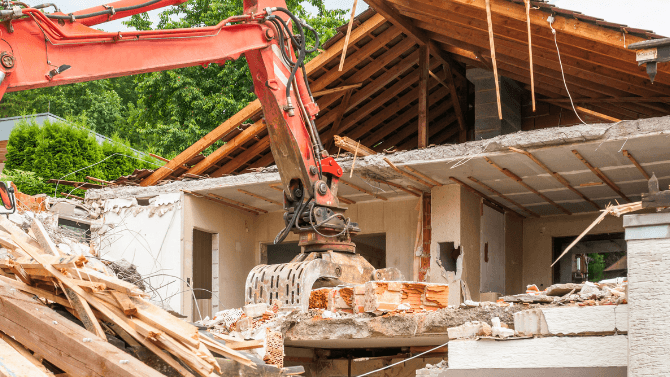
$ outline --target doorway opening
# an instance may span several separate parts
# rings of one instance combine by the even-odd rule
[[[605,279],[627,276],[627,244],[624,237],[624,233],[606,233],[597,235],[587,235],[570,250],[553,268],[553,283],[581,283],[588,280],[596,282]],[[553,238],[553,261],[557,258],[577,236]]]
[[[194,309],[194,319],[204,318],[208,316],[212,318],[214,306],[218,309],[218,299],[213,300],[213,291],[216,295],[218,291],[218,234],[211,233],[203,231],[197,229],[193,229],[193,280],[191,284],[195,298],[195,303],[198,307]]]

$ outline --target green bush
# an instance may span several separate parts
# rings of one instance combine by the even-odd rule
[[[13,177],[18,189],[28,194],[45,193],[49,195],[71,192],[72,188],[60,185],[57,191],[55,185],[44,183],[48,179],[56,179],[84,182],[88,176],[106,180],[113,180],[123,175],[131,174],[135,169],[156,167],[154,163],[142,159],[118,136],[100,145],[94,136],[88,130],[69,123],[47,121],[41,126],[30,120],[24,120],[13,129],[8,140],[5,170],[8,169],[7,176]],[[74,190],[73,194],[83,196],[83,190]]]

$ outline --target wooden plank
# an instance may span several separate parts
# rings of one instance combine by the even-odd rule
[[[340,91],[346,91],[352,89],[356,89],[362,86],[362,83],[357,83],[359,84],[345,85],[341,86],[316,92],[313,92],[313,97],[318,97],[330,94],[342,92]]]
[[[436,186],[432,184],[405,171],[401,169],[391,162],[388,158],[384,157],[384,161],[395,171],[408,178],[414,181],[426,186],[430,188]]]
[[[499,81],[495,51],[494,34],[492,25],[491,10],[490,0],[485,0],[488,27],[490,47],[491,60],[493,68],[494,75],[496,87],[497,105],[498,109],[499,119],[503,119],[502,115],[501,104],[500,92]]]
[[[507,169],[501,167],[494,162],[488,157],[484,157],[487,162],[493,166],[498,170],[509,177],[516,181],[516,182],[543,199],[552,205],[566,214],[570,215],[573,214],[562,206],[556,203],[545,195],[536,190],[524,182],[523,179]]]
[[[616,118],[584,107],[575,105],[575,109],[580,112],[593,116],[597,118],[615,123],[621,121],[621,119]],[[570,104],[558,103],[554,103],[555,106],[558,106],[570,110],[574,110]],[[544,101],[544,99],[539,99],[540,101]]]
[[[350,37],[353,24],[356,12],[357,0],[354,0],[353,7],[352,5],[351,13],[350,17],[343,47],[339,66],[338,71],[342,71],[344,64],[346,56],[347,48],[349,44]]]
[[[264,346],[264,341],[265,340],[262,339],[258,340],[243,341],[235,342],[227,342],[226,344],[230,349],[235,350],[247,350],[260,348]]]
[[[33,287],[24,283],[2,276],[0,276],[0,283],[11,287],[37,296],[59,304],[65,307],[71,307],[71,306],[68,300],[61,297],[45,290],[39,288]]]
[[[185,190],[181,190],[186,194],[188,194],[196,197],[201,198],[236,209],[251,213],[255,215],[259,215],[259,212],[254,211],[244,207],[219,199],[215,197],[209,196],[214,194],[202,195],[191,191]]]
[[[385,180],[383,180],[371,177],[366,175],[362,178],[366,179],[379,183],[388,185],[392,187],[394,187],[402,191],[410,194],[416,197],[421,197],[421,194],[418,193],[412,190],[408,189],[401,185]]]
[[[65,293],[68,300],[87,330],[97,335],[102,340],[107,341],[106,335],[87,302],[79,296],[71,289],[61,284],[61,287]]]
[[[269,136],[265,136],[260,140],[249,148],[235,157],[234,159],[215,171],[210,175],[213,177],[220,177],[232,173],[238,169],[248,161],[253,158],[257,157],[261,153],[270,146],[270,141]]]
[[[512,147],[509,147],[509,149],[515,152],[526,155],[528,157],[539,166],[544,170],[550,174],[559,182],[586,201],[588,202],[598,210],[601,209],[599,205],[591,200],[582,193],[574,188],[567,180],[558,173],[553,171],[529,152],[527,151]]]
[[[112,295],[119,305],[119,307],[125,315],[130,316],[136,315],[137,311],[137,307],[134,304],[129,298],[128,296],[122,293],[113,290],[108,293]]]
[[[113,182],[112,182],[104,180],[90,176],[86,176],[86,179],[91,180],[95,182],[101,183],[107,185],[112,185],[115,183]]]
[[[465,189],[470,192],[484,199],[489,201],[494,204],[510,212],[516,213],[525,218],[526,216],[518,212],[513,210],[506,206],[491,198],[477,190],[471,187],[464,182],[450,175],[449,179],[460,185]]]
[[[210,167],[222,160],[231,153],[245,144],[259,133],[265,129],[265,121],[262,119],[256,122],[252,125],[248,127],[243,131],[225,144],[217,149],[195,165],[186,172],[188,174],[200,175]]]
[[[438,187],[443,186],[443,184],[435,180],[415,169],[409,166],[404,166],[404,168],[413,174],[425,180],[433,185]]]
[[[529,60],[529,64],[531,84],[532,106],[532,111],[535,112],[536,110],[535,85],[534,81],[533,64],[532,39],[531,27],[530,16],[530,0],[524,0],[525,2],[526,13],[528,32],[528,38]]]
[[[573,98],[573,103],[588,104],[611,103],[624,103],[628,102],[639,103],[651,102],[666,103],[670,102],[670,97],[603,97],[599,98]],[[544,99],[544,102],[556,104],[557,103],[570,103],[570,98],[560,98],[558,99]]]
[[[238,189],[238,191],[245,194],[262,200],[279,206],[283,208],[283,203],[270,199],[254,193],[242,189]]]
[[[499,197],[511,203],[529,214],[533,217],[539,218],[540,216],[536,213],[528,209],[524,206],[513,200],[489,186],[474,177],[470,176],[467,178],[478,184],[494,194]]]
[[[32,221],[31,228],[35,236],[42,249],[45,253],[50,254],[56,256],[61,256],[60,252],[52,240],[41,222],[37,218]]]
[[[340,178],[340,182],[354,189],[367,194],[376,198],[379,199],[386,201],[389,199],[385,197],[374,193],[361,187],[346,181]]]
[[[419,47],[419,90],[418,103],[419,107],[418,112],[418,148],[426,148],[429,142],[428,133],[428,85],[430,53],[427,44]]]
[[[334,121],[332,128],[332,135],[338,135],[341,129],[341,125],[344,115],[349,107],[349,104],[353,90],[348,90],[344,95],[342,99],[340,104],[337,109],[337,114]]]
[[[39,370],[47,374],[45,375],[50,377],[52,374],[44,365],[41,358],[39,359],[29,350],[15,340],[9,336],[5,334],[0,332],[0,337],[4,342],[10,346],[23,357],[29,362],[33,365]],[[38,374],[37,376],[43,376]],[[30,374],[26,377],[31,376]]]
[[[211,193],[207,195],[217,199],[237,205],[241,207],[249,209],[249,210],[261,213],[269,213],[266,210],[256,207],[237,201],[227,198],[225,198],[219,195],[213,194],[211,194]]]
[[[12,339],[8,337],[0,340],[0,377],[47,377],[48,375],[44,367],[40,368],[30,361],[30,357],[34,358],[29,352],[23,354],[19,352],[6,341]]]
[[[3,314],[0,318],[0,329],[6,334],[13,337],[21,344],[39,354],[50,362],[66,372],[71,376],[80,376],[159,377],[163,375],[118,348],[97,338],[90,332],[26,295],[12,293],[9,287],[2,282],[0,286],[0,300],[3,310]],[[121,364],[119,360],[128,360]]]
[[[27,234],[20,228],[12,222],[5,216],[0,216],[0,230],[2,230],[11,237],[16,236],[20,238],[24,242],[34,247],[40,249],[41,245]],[[23,257],[28,255],[22,252]],[[42,253],[41,249],[39,253]]]
[[[636,167],[645,178],[645,179],[649,180],[652,178],[638,162],[628,150],[624,150],[623,149],[622,154],[630,160]]]
[[[599,168],[595,167],[588,162],[577,150],[572,150],[573,154],[586,166],[600,179],[606,184],[622,198],[629,203],[632,201],[621,191],[619,187],[606,176]]]

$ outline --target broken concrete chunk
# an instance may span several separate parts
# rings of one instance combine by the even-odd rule
[[[549,287],[546,291],[546,296],[563,296],[570,293],[574,290],[574,292],[579,292],[583,288],[584,284],[565,283],[567,284],[555,284]]]
[[[244,306],[244,312],[248,318],[255,318],[263,316],[264,313],[269,309],[269,305],[266,303],[259,303],[257,304],[251,304]]]
[[[448,335],[449,339],[460,339],[471,338],[479,336],[491,336],[491,327],[485,322],[474,321],[472,322],[468,322],[462,325],[456,327],[448,328]]]
[[[531,310],[526,310],[518,312],[514,314],[514,327],[517,335],[523,336],[544,335],[549,334],[543,313],[541,309],[533,309]]]
[[[586,295],[599,294],[600,290],[595,284],[590,282],[586,282],[580,291],[580,295]]]

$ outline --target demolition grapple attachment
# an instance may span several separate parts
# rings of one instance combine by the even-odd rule
[[[270,305],[277,304],[282,311],[288,311],[298,309],[308,311],[310,294],[313,288],[330,287],[351,284],[363,284],[368,281],[375,280],[405,280],[399,270],[395,268],[376,269],[359,254],[347,252],[326,251],[322,252],[300,253],[290,263],[271,265],[257,265],[248,275],[245,288],[245,304],[266,303]]]

